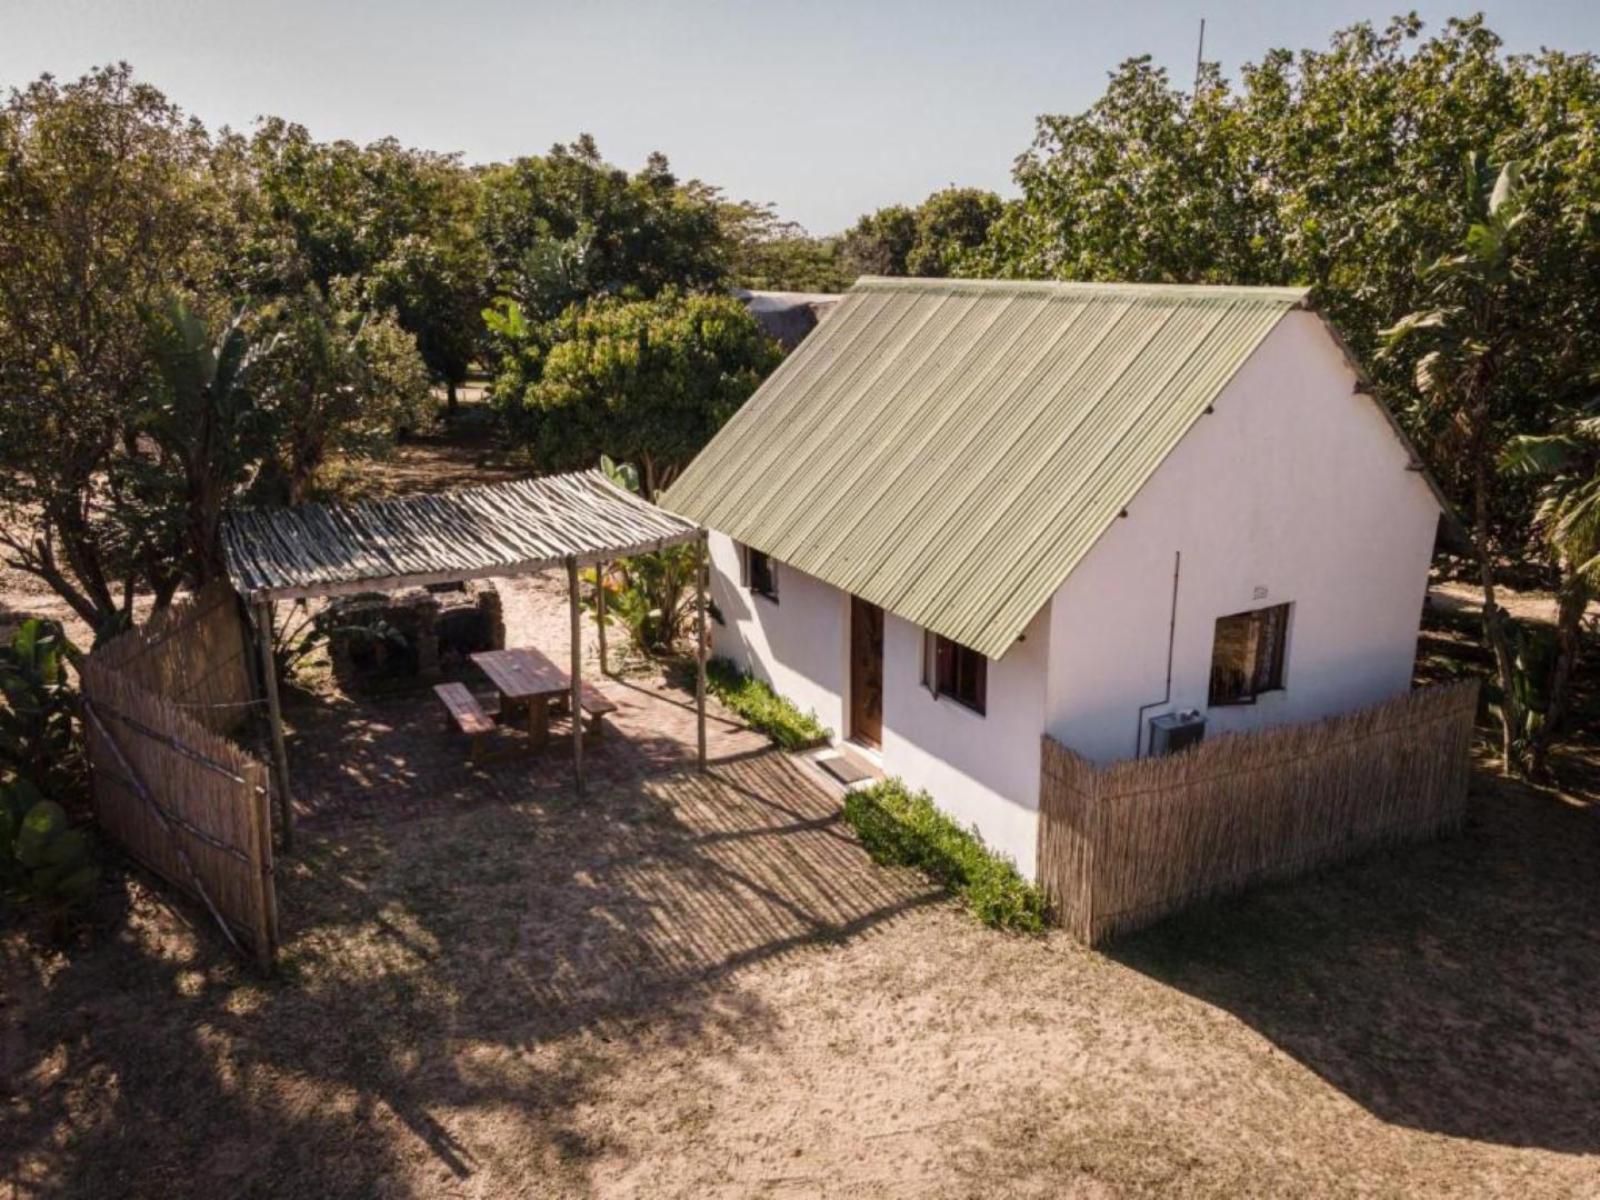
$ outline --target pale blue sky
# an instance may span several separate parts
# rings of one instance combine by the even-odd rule
[[[17,85],[45,71],[69,78],[98,63],[122,59],[208,125],[246,128],[262,113],[303,121],[317,136],[365,141],[392,134],[408,144],[461,152],[471,161],[504,159],[591,131],[609,160],[636,169],[651,149],[665,150],[680,174],[714,181],[736,197],[767,200],[817,233],[836,231],[868,208],[921,197],[951,182],[1009,190],[1010,163],[1030,142],[1037,113],[1078,110],[1092,101],[1119,60],[1147,51],[1184,81],[1191,77],[1199,18],[1207,17],[1206,52],[1231,74],[1273,45],[1322,46],[1335,28],[1406,7],[1351,0],[905,0],[619,3],[602,0],[393,0],[389,3],[325,0],[0,0],[0,85]],[[1522,0],[1482,5],[1511,51],[1600,49],[1600,0]],[[1474,6],[1418,5],[1431,27]]]

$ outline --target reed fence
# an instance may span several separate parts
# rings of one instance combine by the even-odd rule
[[[243,627],[231,589],[209,591],[101,647],[85,659],[80,672],[93,804],[99,826],[144,866],[202,902],[231,944],[243,954],[247,948],[264,968],[272,966],[278,941],[267,767],[223,734],[248,715],[252,686]]]
[[[94,652],[94,658],[131,682],[187,711],[194,720],[212,732],[230,733],[246,720],[257,701],[250,642],[236,593],[226,581],[216,581],[189,598],[154,614],[142,625],[125,632]]]
[[[1458,828],[1464,814],[1478,686],[1476,680],[1417,690],[1377,706],[1317,722],[1218,738],[1172,756],[1096,766],[1046,735],[1043,744],[1038,862],[1041,881],[1063,926],[1081,941],[1095,946],[1202,899],[1267,879],[1288,877],[1382,844],[1425,839]]]

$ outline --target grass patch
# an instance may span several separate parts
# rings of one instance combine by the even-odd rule
[[[727,658],[713,658],[706,664],[707,687],[724,705],[740,715],[749,725],[765,733],[786,750],[796,750],[819,744],[831,737],[831,731],[817,720],[813,713],[803,713],[790,701],[774,692],[767,684],[742,672]]]
[[[846,794],[844,815],[875,862],[917,867],[955,896],[986,926],[1015,932],[1040,933],[1047,920],[1047,903],[1042,892],[1019,875],[1012,861],[990,850],[976,833],[964,829],[936,808],[926,791],[910,792],[899,779],[890,779]]]

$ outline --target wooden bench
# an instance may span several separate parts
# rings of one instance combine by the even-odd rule
[[[590,714],[589,729],[591,736],[598,738],[602,736],[604,729],[603,719],[607,714],[617,711],[619,706],[611,700],[597,687],[586,682],[580,682],[580,704],[585,713]]]
[[[476,760],[480,751],[482,737],[495,729],[495,721],[463,683],[445,683],[434,686],[433,690],[446,709],[449,722],[470,738],[469,759]]]

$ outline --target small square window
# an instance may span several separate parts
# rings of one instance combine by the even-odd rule
[[[938,697],[948,697],[981,715],[986,714],[987,688],[987,658],[974,650],[930,631],[924,631],[923,683]]]
[[[777,564],[765,553],[747,546],[743,550],[743,558],[742,563],[744,572],[743,585],[751,591],[776,603],[778,598]]]
[[[1216,622],[1210,678],[1209,703],[1216,706],[1253,703],[1259,694],[1283,688],[1286,636],[1290,605],[1285,604],[1226,616]]]

